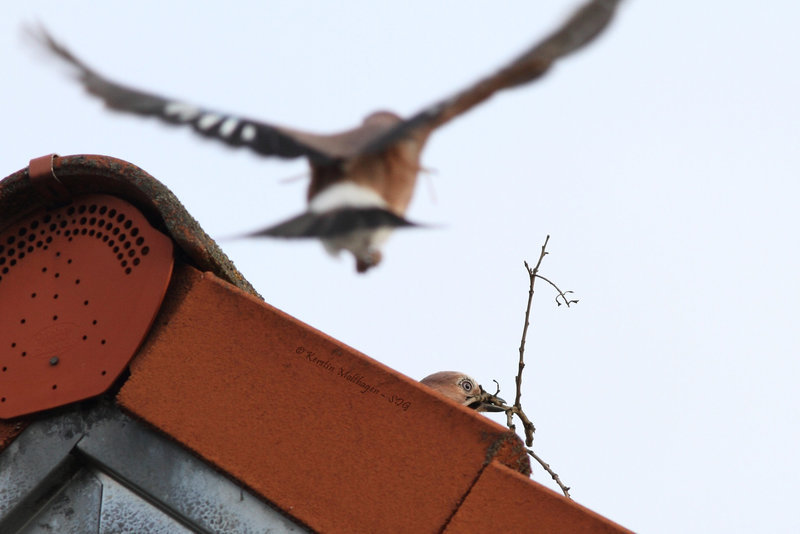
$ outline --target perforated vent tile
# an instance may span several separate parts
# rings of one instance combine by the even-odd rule
[[[137,209],[121,199],[105,195],[88,195],[61,208],[35,213],[0,233],[0,418],[8,418],[62,405],[99,394],[106,390],[125,367],[145,336],[161,304],[173,267],[173,245],[169,238],[152,227]]]

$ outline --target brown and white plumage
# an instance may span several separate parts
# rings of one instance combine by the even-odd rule
[[[484,400],[486,393],[476,380],[468,375],[455,371],[442,371],[430,375],[420,380],[421,383],[440,393],[451,400],[480,412],[487,411],[502,411],[498,406]],[[503,399],[489,395],[498,401],[504,403]]]
[[[349,250],[355,255],[358,272],[364,272],[381,261],[380,245],[394,227],[413,226],[404,216],[411,200],[420,168],[420,156],[428,137],[435,129],[487,99],[498,91],[526,84],[542,76],[559,59],[584,46],[600,33],[612,19],[620,0],[590,0],[580,8],[557,30],[502,68],[452,96],[425,108],[405,120],[391,112],[377,112],[366,117],[362,124],[350,130],[333,134],[316,134],[192,106],[176,100],[126,87],[104,77],[84,63],[42,29],[37,34],[38,39],[52,52],[75,68],[79,79],[88,92],[101,98],[109,108],[137,114],[155,116],[170,123],[189,125],[199,134],[217,139],[231,146],[244,146],[262,155],[286,158],[306,157],[311,167],[311,181],[307,193],[308,208],[305,213],[279,224],[249,235],[296,238],[311,237],[321,238],[329,251]]]

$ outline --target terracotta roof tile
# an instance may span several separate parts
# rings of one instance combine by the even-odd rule
[[[27,425],[27,421],[23,419],[18,420],[0,420],[0,453],[7,446],[24,430]]]
[[[591,534],[612,533],[626,533],[630,531],[563,496],[531,480],[527,477],[497,462],[492,462],[482,473],[463,503],[445,529],[444,534],[474,533],[476,524],[491,526],[491,531],[505,534],[550,533]]]
[[[186,268],[176,275],[181,279],[171,308],[158,319],[154,332],[131,367],[131,376],[117,397],[124,407],[166,432],[315,530],[326,532],[438,532],[452,515],[484,466],[495,457],[527,471],[527,458],[517,437],[508,430],[465,408],[444,401],[423,386],[298,321],[209,274]]]

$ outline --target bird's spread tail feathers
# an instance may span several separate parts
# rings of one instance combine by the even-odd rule
[[[345,208],[322,213],[307,212],[270,227],[247,234],[243,237],[321,238],[338,238],[357,231],[376,230],[380,228],[416,227],[420,226],[386,209],[371,207],[369,208]]]

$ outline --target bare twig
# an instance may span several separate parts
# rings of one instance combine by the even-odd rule
[[[481,403],[494,405],[501,409],[505,413],[507,420],[507,425],[510,430],[515,431],[515,426],[513,423],[513,416],[517,415],[522,421],[526,436],[526,450],[528,454],[538,462],[541,466],[551,477],[560,488],[566,497],[571,498],[569,493],[570,487],[566,486],[561,480],[558,474],[540,457],[530,448],[535,430],[534,426],[520,406],[517,405],[509,406],[502,401],[498,396],[500,389],[499,384],[495,381],[497,385],[497,391],[493,394],[485,391],[477,398]]]
[[[563,303],[568,307],[579,300],[566,297],[573,291],[563,291],[552,281],[538,273],[540,267],[544,258],[548,253],[546,249],[550,237],[548,234],[541,248],[541,252],[537,262],[532,269],[525,260],[524,264],[529,276],[529,289],[525,315],[525,320],[519,350],[518,372],[515,378],[516,390],[513,406],[506,405],[504,401],[497,396],[501,389],[496,380],[497,390],[494,394],[483,392],[481,401],[496,406],[505,412],[508,428],[513,431],[517,431],[513,421],[514,414],[518,417],[522,423],[525,435],[526,450],[530,456],[534,458],[559,486],[566,497],[571,498],[569,492],[570,488],[563,483],[560,478],[543,459],[538,456],[531,448],[535,431],[535,427],[522,409],[521,400],[521,394],[522,376],[525,365],[524,357],[527,335],[530,324],[532,303],[535,281],[539,278],[550,284],[558,293],[555,301],[559,306]]]
[[[535,268],[531,269],[526,261],[523,262],[529,275],[529,286],[528,299],[526,308],[525,319],[519,350],[519,356],[518,373],[516,377],[516,392],[514,406],[520,406],[521,400],[521,393],[522,373],[525,367],[524,358],[524,354],[528,328],[530,323],[531,306],[534,293],[534,285],[538,270],[546,254],[546,247],[550,237],[548,234],[541,248],[541,252]],[[528,443],[529,447],[532,444]]]
[[[570,487],[565,485],[560,479],[559,475],[553,471],[547,463],[535,453],[534,453],[532,449],[527,449],[528,454],[536,460],[542,467],[551,477],[556,483],[560,488],[565,496],[571,499],[571,497],[569,493]]]
[[[574,293],[573,291],[561,291],[557,285],[547,278],[537,273],[535,276],[545,281],[555,288],[558,294],[555,299],[558,306],[559,306],[563,303],[568,307],[572,304],[578,303],[580,301],[576,299],[568,299],[566,295]],[[559,296],[563,301],[559,301]]]

